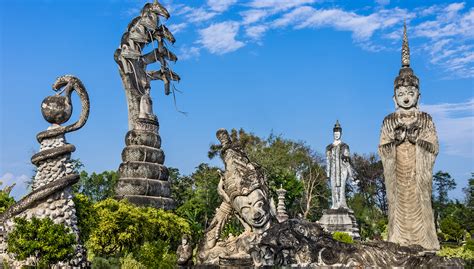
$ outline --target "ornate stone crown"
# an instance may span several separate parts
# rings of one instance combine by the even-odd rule
[[[394,90],[401,86],[414,86],[419,89],[419,80],[410,67],[410,53],[406,28],[406,24],[404,24],[404,29],[402,47],[402,53],[401,58],[402,66],[399,72],[399,75],[395,78],[394,85]]]
[[[226,170],[224,175],[223,188],[225,193],[228,197],[231,203],[235,197],[248,194],[257,189],[261,189],[266,194],[268,194],[268,188],[265,183],[264,175],[259,165],[250,161],[241,146],[237,138],[235,138],[233,142],[228,133],[225,129],[219,129],[216,135],[222,146],[221,156],[224,162]]]

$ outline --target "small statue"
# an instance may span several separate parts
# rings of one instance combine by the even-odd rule
[[[435,126],[430,115],[417,109],[420,94],[419,87],[419,81],[410,67],[410,56],[405,24],[404,29],[402,52],[402,67],[394,83],[394,99],[396,106],[396,112],[392,113],[385,117],[381,131],[379,151],[383,165],[389,210],[388,241],[397,243],[404,246],[416,244],[428,250],[438,250],[440,246],[438,241],[431,202],[432,186],[432,170],[439,148]]]
[[[326,147],[326,158],[327,162],[326,169],[326,175],[330,178],[332,193],[332,209],[344,208],[348,208],[346,201],[345,188],[347,179],[353,179],[352,167],[351,167],[349,146],[341,141],[342,129],[338,120],[333,128],[334,138],[334,142],[330,144]]]
[[[180,246],[179,246],[177,250],[178,262],[177,260],[178,266],[183,267],[192,266],[193,264],[192,258],[193,254],[193,248],[191,244],[190,243],[190,239],[188,235],[183,235],[182,238],[182,242]]]

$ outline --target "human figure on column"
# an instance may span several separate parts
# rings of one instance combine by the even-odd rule
[[[334,141],[326,147],[326,158],[327,162],[326,167],[326,173],[331,182],[332,198],[332,205],[331,209],[348,208],[345,195],[345,187],[347,179],[353,179],[352,167],[351,167],[349,146],[341,141],[342,129],[338,120],[333,129]]]

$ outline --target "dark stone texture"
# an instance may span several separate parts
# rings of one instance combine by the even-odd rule
[[[125,199],[134,204],[141,206],[149,206],[157,208],[162,208],[166,210],[170,210],[174,208],[175,207],[175,203],[173,199],[165,197],[144,196],[142,195],[126,195],[122,197],[116,197],[121,199]]]
[[[126,162],[121,164],[119,168],[120,178],[144,178],[162,180],[167,180],[169,174],[168,170],[164,165],[152,163],[142,162]]]
[[[126,133],[125,142],[127,146],[136,145],[141,145],[150,147],[159,148],[161,147],[161,140],[160,136],[153,132],[151,132],[143,130],[132,130]]]
[[[166,181],[149,179],[129,178],[131,179],[123,178],[118,182],[116,189],[116,193],[118,196],[133,195],[163,196],[168,197],[171,195],[170,186],[170,182]]]
[[[127,146],[122,153],[122,160],[126,161],[135,162],[143,162],[163,164],[165,156],[164,157],[164,152],[160,149],[144,146]]]

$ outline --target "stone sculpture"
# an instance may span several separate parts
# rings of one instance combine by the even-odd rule
[[[349,244],[336,241],[319,224],[297,219],[291,219],[281,222],[276,221],[275,209],[269,195],[268,186],[260,166],[249,159],[241,147],[238,138],[232,140],[226,130],[220,129],[216,134],[222,145],[221,155],[225,165],[225,170],[218,185],[218,192],[221,196],[223,201],[217,210],[213,219],[198,249],[198,261],[200,266],[229,266],[233,267],[252,266],[258,267],[269,266],[315,267],[330,265],[334,266],[385,267],[397,266],[409,268],[447,266],[454,268],[462,268],[462,262],[456,259],[450,260],[436,256],[431,253],[419,253],[423,250],[420,246],[410,247],[402,247],[396,244],[388,242],[362,243]],[[220,238],[220,232],[231,214],[235,214],[241,222],[245,228],[244,232],[236,237]]]
[[[348,145],[341,140],[342,132],[342,128],[338,120],[333,128],[334,142],[326,146],[326,174],[331,183],[332,199],[332,205],[330,209],[323,211],[323,215],[318,223],[322,225],[327,231],[332,232],[338,231],[347,233],[355,239],[360,239],[359,230],[353,210],[347,207],[345,190],[347,180],[354,180],[350,157],[350,150]]]
[[[126,32],[123,34],[120,46],[116,51],[114,57],[118,66],[127,97],[129,130],[125,138],[126,146],[122,153],[122,163],[119,168],[120,178],[116,190],[116,194],[118,199],[127,198],[130,202],[140,205],[147,205],[161,208],[170,209],[174,207],[174,203],[170,196],[170,184],[168,180],[168,170],[164,164],[165,155],[161,148],[161,139],[158,131],[159,127],[158,120],[152,109],[152,101],[150,97],[150,81],[155,80],[163,80],[166,96],[170,93],[170,86],[172,81],[179,81],[179,76],[170,69],[168,61],[176,62],[177,58],[166,46],[166,42],[174,43],[175,39],[165,25],[160,23],[160,17],[169,18],[169,13],[161,4],[156,1],[152,3],[147,3],[143,8],[140,15],[131,21]],[[147,71],[147,66],[156,62],[160,62],[160,71]],[[143,49],[148,45],[154,46],[155,40],[158,46],[150,52],[143,55]]]
[[[183,235],[181,245],[178,247],[177,252],[178,259],[177,262],[179,267],[181,268],[185,268],[193,265],[192,256],[193,258],[193,248],[190,242],[190,239],[188,235]]]
[[[394,83],[394,99],[396,106],[396,112],[392,113],[385,117],[381,131],[379,151],[383,165],[389,210],[388,241],[398,243],[402,245],[419,245],[428,250],[436,250],[440,248],[436,232],[433,212],[431,203],[432,183],[432,171],[435,159],[438,153],[438,140],[434,124],[430,115],[418,110],[419,88],[419,81],[410,67],[410,55],[405,24],[403,34],[402,57],[402,66]]]
[[[276,217],[278,221],[279,222],[283,222],[287,220],[288,220],[289,217],[286,210],[285,200],[285,196],[287,192],[281,185],[280,188],[281,189],[276,190],[278,197],[278,202],[276,210]]]
[[[75,255],[70,261],[58,264],[61,267],[87,268],[88,264],[86,259],[85,250],[81,245],[77,223],[76,211],[72,195],[71,186],[79,181],[79,174],[74,172],[70,156],[75,150],[74,145],[66,143],[65,134],[79,129],[86,123],[90,110],[89,98],[85,88],[79,79],[69,74],[58,78],[52,87],[58,94],[44,98],[41,107],[41,111],[45,120],[52,124],[47,130],[39,133],[36,138],[40,144],[40,151],[32,156],[31,161],[38,168],[33,180],[31,193],[6,210],[0,217],[0,221],[4,224],[7,234],[14,228],[13,217],[24,217],[28,219],[33,217],[42,218],[49,218],[58,224],[63,224],[70,228],[75,235],[78,242],[75,248]],[[74,91],[79,95],[82,107],[81,113],[78,122],[65,126],[60,126],[71,118],[72,110],[71,96]],[[12,267],[18,268],[24,265],[28,265],[29,261],[23,262],[13,260],[15,256],[9,256]]]

